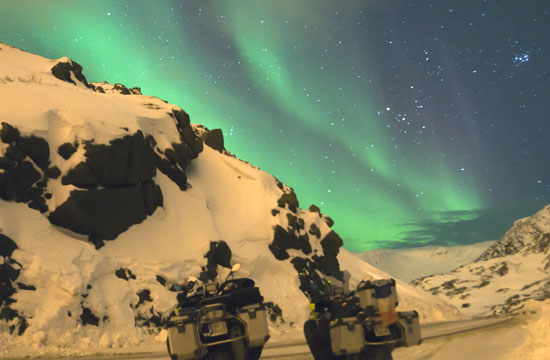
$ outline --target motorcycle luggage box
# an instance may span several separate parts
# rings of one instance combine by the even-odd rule
[[[254,347],[263,346],[269,338],[269,330],[267,320],[267,314],[264,306],[256,303],[242,307],[237,309],[237,316],[246,323],[249,341],[249,347]]]
[[[349,354],[359,353],[365,344],[365,340],[363,327],[356,317],[348,317],[346,318],[339,318],[330,322],[330,332],[331,346],[333,354],[337,356]]]
[[[196,324],[191,318],[184,316],[171,317],[170,322],[175,326],[167,327],[170,350],[170,354],[177,356],[178,360],[196,359],[200,352],[200,346]]]
[[[398,300],[396,288],[396,284],[394,279],[381,279],[383,280],[378,280],[361,282],[357,288],[357,292],[359,299],[359,303],[362,309],[370,309],[378,311],[378,307],[375,292],[377,287],[383,286],[389,283],[391,287],[391,300],[396,307],[398,304]]]
[[[399,319],[398,322],[401,326],[403,330],[403,337],[400,345],[408,347],[409,346],[419,345],[421,341],[421,337],[419,319],[417,311],[408,311],[406,312],[398,312]]]

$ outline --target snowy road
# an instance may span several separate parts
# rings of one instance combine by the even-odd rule
[[[500,331],[509,335],[511,340],[508,345],[519,345],[523,338],[519,332],[515,333],[514,329],[518,326],[513,326],[514,318],[508,317],[500,317],[445,322],[429,323],[421,325],[423,343],[419,346],[407,348],[399,348],[394,351],[394,360],[447,359],[455,359],[444,354],[449,343],[456,342],[456,337],[465,341],[464,347],[458,344],[458,348],[468,348],[470,352],[480,353],[475,346],[476,340],[484,350],[493,352],[506,350],[501,346],[497,349],[490,348],[491,342],[490,338]],[[313,359],[305,342],[301,339],[299,340],[271,343],[266,346],[262,354],[262,359],[287,359],[291,360],[306,359]],[[165,351],[152,353],[127,354],[119,355],[107,355],[78,357],[82,360],[104,360],[135,359],[148,360],[169,359]],[[477,359],[477,357],[469,355],[468,359]],[[452,351],[456,354],[457,343]],[[502,357],[494,357],[499,360]]]

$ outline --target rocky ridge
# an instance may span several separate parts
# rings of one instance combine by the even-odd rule
[[[541,300],[550,298],[550,206],[546,206],[534,215],[516,221],[503,237],[481,254],[477,260],[470,264],[464,265],[446,274],[424,277],[410,283],[445,299],[457,306],[477,314],[494,314],[514,312],[522,308],[524,303],[530,299]]]

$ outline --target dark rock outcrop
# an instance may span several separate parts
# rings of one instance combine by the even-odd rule
[[[15,165],[15,161],[11,159],[8,157],[0,157],[0,169],[4,170],[9,168]]]
[[[221,153],[225,150],[224,143],[223,133],[221,129],[212,129],[214,130],[210,130],[205,133],[203,138],[202,139],[206,145],[207,145],[213,149],[216,150]]]
[[[204,282],[211,281],[215,279],[217,275],[217,265],[222,266],[227,268],[231,268],[231,260],[232,254],[231,250],[225,241],[222,240],[210,242],[210,247],[208,252],[204,256],[207,260],[207,265],[202,267],[199,279]]]
[[[17,147],[21,150],[33,160],[41,169],[47,169],[49,162],[50,151],[48,143],[45,139],[34,136],[26,137],[21,136],[17,141]]]
[[[58,153],[63,159],[68,160],[77,149],[76,146],[70,143],[64,143],[58,147]]]
[[[11,257],[12,254],[15,249],[17,249],[17,245],[16,244],[12,239],[5,235],[0,233],[0,256],[7,257]]]
[[[153,155],[153,150],[141,131],[137,131],[134,135],[128,135],[118,139],[112,140],[109,145],[85,143],[86,154],[86,161],[79,164],[73,169],[68,172],[62,179],[63,184],[71,184],[78,187],[87,188],[97,185],[109,187],[136,185],[143,181],[152,179],[156,174],[156,168]]]
[[[25,152],[13,145],[9,145],[5,152],[5,156],[10,159],[17,162],[18,161],[22,161],[26,156]]]
[[[82,306],[82,312],[80,316],[80,320],[83,326],[88,325],[99,326],[99,317],[96,316],[89,308]]]
[[[289,249],[301,250],[305,254],[310,254],[312,251],[308,236],[306,233],[300,234],[297,220],[294,229],[290,224],[288,229],[285,229],[279,225],[276,225],[274,229],[274,234],[273,241],[269,246],[269,248],[277,260],[284,260],[290,257],[287,251]]]
[[[136,276],[132,273],[130,269],[124,268],[120,268],[115,271],[115,274],[117,277],[122,279],[128,281],[131,279],[136,279]]]
[[[10,323],[9,328],[10,334],[16,333],[21,336],[28,326],[27,320],[14,309],[9,306],[15,302],[13,295],[17,292],[16,285],[16,281],[20,274],[22,266],[18,262],[11,258],[14,250],[18,248],[16,243],[12,239],[5,235],[0,233],[0,256],[4,257],[0,263],[0,321],[6,321]]]
[[[91,189],[86,191],[74,190],[65,202],[49,215],[49,219],[52,224],[64,227],[81,234],[85,234],[107,240],[112,240],[133,225],[142,222],[156,207],[160,202],[157,196],[157,188],[149,182],[134,186],[99,189]]]
[[[271,322],[274,323],[280,322],[281,323],[285,323],[283,316],[282,309],[276,304],[272,302],[264,302],[264,306],[266,307],[267,313],[268,316]]]
[[[20,133],[17,129],[13,127],[9,124],[5,122],[2,122],[2,128],[0,131],[0,138],[2,142],[9,144],[16,142],[19,139]]]
[[[153,300],[151,297],[151,295],[150,290],[146,289],[145,289],[136,293],[136,294],[139,298],[138,302],[135,306],[136,308],[145,303],[146,302],[152,302]]]
[[[82,73],[82,66],[75,62],[69,59],[68,61],[61,61],[52,67],[50,71],[55,77],[63,81],[71,83],[75,85],[77,84],[71,79],[71,73],[76,79],[89,88],[93,88],[93,86],[89,85],[85,77]]]

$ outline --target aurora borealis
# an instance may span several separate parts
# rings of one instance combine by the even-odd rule
[[[530,215],[550,202],[550,118],[548,62],[550,39],[550,3],[544,0],[514,1],[503,0],[471,1],[340,1],[324,0],[234,1],[0,1],[0,41],[49,58],[70,57],[82,65],[88,81],[103,81],[141,87],[143,94],[157,96],[181,107],[189,113],[193,122],[224,130],[226,149],[267,171],[295,189],[302,208],[315,204],[335,221],[334,229],[341,235],[348,250],[361,251],[373,248],[464,244],[497,239],[511,226],[514,219]]]

